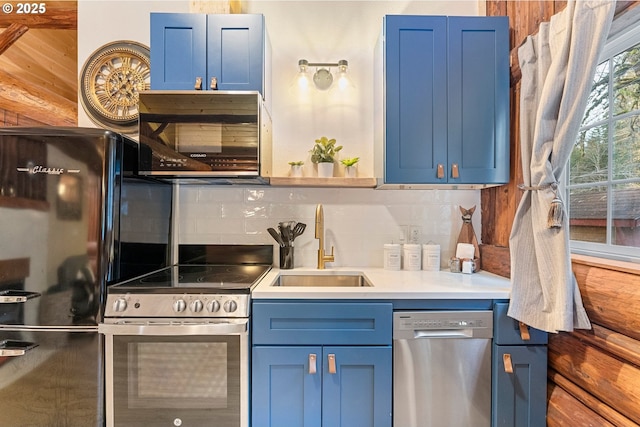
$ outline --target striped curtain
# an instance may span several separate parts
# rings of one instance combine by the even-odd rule
[[[510,238],[512,292],[508,315],[530,326],[549,332],[570,331],[574,329],[590,329],[590,323],[583,306],[576,280],[571,270],[568,222],[558,185],[572,150],[586,106],[599,56],[607,38],[615,7],[615,1],[603,0],[569,0],[565,9],[551,18],[550,22],[541,24],[538,33],[528,37],[518,50],[519,64],[522,71],[520,105],[521,152],[524,183],[520,186],[524,193],[517,210]]]

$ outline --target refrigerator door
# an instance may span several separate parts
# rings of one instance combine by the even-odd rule
[[[38,426],[95,427],[104,426],[102,367],[102,342],[97,331],[80,332],[73,329],[58,331],[18,331],[0,330],[0,425],[16,427]]]
[[[54,128],[0,128],[0,151],[2,159],[2,174],[0,178],[0,214],[3,219],[0,225],[0,258],[6,277],[0,281],[0,308],[13,313],[3,322],[16,325],[63,326],[96,324],[99,309],[100,289],[115,273],[110,255],[113,251],[115,213],[119,210],[118,197],[122,175],[123,141],[119,135],[101,130]],[[103,259],[110,262],[97,262]]]
[[[0,253],[0,322],[5,325],[54,326],[74,327],[95,326],[100,320],[100,306],[107,284],[122,278],[119,268],[122,243],[121,228],[144,230],[143,226],[131,227],[124,223],[137,214],[135,207],[122,202],[121,196],[137,165],[137,142],[115,133],[100,129],[43,127],[39,128],[0,128]],[[151,207],[168,218],[170,207],[161,208],[150,201]],[[167,247],[168,231],[157,240]],[[160,199],[170,204],[170,196]],[[168,220],[161,226],[168,228]],[[147,223],[158,223],[146,218]],[[132,191],[139,197],[140,191]],[[152,265],[163,264],[159,260]]]

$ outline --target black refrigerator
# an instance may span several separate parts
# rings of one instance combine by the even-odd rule
[[[170,257],[171,209],[172,189],[170,184],[144,179],[136,176],[138,146],[136,142],[122,135],[101,129],[44,127],[34,128],[0,128],[0,426],[92,427],[104,425],[103,358],[103,341],[96,326],[102,319],[106,289],[112,283],[166,266]]]

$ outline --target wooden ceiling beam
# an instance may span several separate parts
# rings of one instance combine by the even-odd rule
[[[24,25],[14,23],[10,25],[7,29],[0,33],[0,55],[2,55],[8,48],[12,46],[14,42],[18,40],[23,34],[27,32],[29,28]]]
[[[26,87],[23,82],[8,74],[0,70],[0,109],[10,111],[27,117],[34,118],[46,124],[56,126],[77,126],[77,103],[72,101],[39,87]]]
[[[77,29],[77,1],[50,1],[38,3],[21,3],[31,7],[35,4],[36,6],[42,4],[46,9],[41,13],[26,13],[18,14],[16,8],[16,3],[13,3],[14,10],[10,13],[0,13],[0,28],[7,28],[12,24],[18,24],[26,26],[32,29]]]

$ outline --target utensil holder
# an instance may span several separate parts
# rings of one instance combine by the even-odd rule
[[[280,269],[294,269],[294,247],[289,245],[285,245],[280,247]]]

